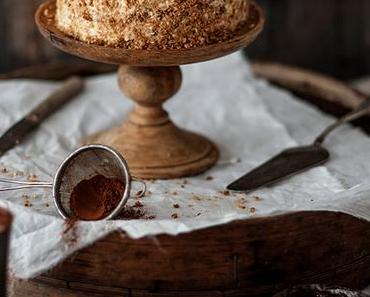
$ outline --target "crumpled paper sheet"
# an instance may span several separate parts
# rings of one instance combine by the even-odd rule
[[[149,195],[139,200],[144,206],[146,216],[155,216],[154,220],[143,220],[96,222],[82,222],[69,231],[64,221],[59,218],[53,205],[51,193],[46,190],[0,193],[0,205],[9,208],[15,216],[12,233],[10,263],[10,270],[14,276],[25,279],[32,277],[56,265],[72,253],[94,242],[114,230],[120,229],[133,238],[163,234],[174,235],[212,226],[225,224],[234,220],[273,215],[302,210],[326,210],[339,211],[370,220],[370,139],[358,129],[345,126],[332,135],[324,145],[332,152],[331,161],[324,166],[317,167],[274,186],[248,194],[223,193],[226,185],[285,148],[310,143],[319,132],[332,122],[332,118],[301,102],[285,91],[269,86],[266,82],[254,78],[241,54],[238,53],[218,60],[183,67],[184,83],[180,92],[164,106],[169,110],[174,121],[180,126],[206,135],[218,145],[221,153],[221,160],[216,166],[204,174],[196,177],[175,180],[148,182]],[[36,177],[41,180],[51,180],[58,166],[71,151],[78,147],[79,141],[85,136],[119,124],[132,108],[132,103],[124,98],[118,88],[115,75],[108,75],[89,79],[84,93],[45,122],[26,142],[7,153],[0,161],[0,171],[3,166],[9,170],[1,176],[24,179]],[[21,117],[57,87],[56,83],[26,80],[0,81],[0,133]],[[130,207],[138,201],[134,198],[129,201]],[[172,218],[177,213],[178,219]]]

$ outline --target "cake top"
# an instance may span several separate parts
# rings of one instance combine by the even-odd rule
[[[56,18],[59,29],[72,36],[85,42],[117,47],[137,49],[168,49],[191,48],[229,39],[237,29],[247,21],[249,10],[249,0],[123,0],[57,0],[57,13]]]

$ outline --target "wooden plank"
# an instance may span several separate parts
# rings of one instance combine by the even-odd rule
[[[0,296],[5,296],[7,288],[7,270],[8,264],[7,266],[8,255],[9,237],[11,228],[12,218],[11,214],[7,210],[0,208]]]
[[[88,76],[113,72],[117,71],[117,67],[113,65],[108,65],[104,64],[85,61],[74,62],[70,61],[60,61],[56,62],[43,64],[17,69],[4,74],[0,74],[0,80],[22,78],[52,80],[62,80],[67,78],[71,76]]]
[[[266,6],[268,22],[264,33],[251,48],[246,51],[255,59],[267,60],[309,68],[334,75],[341,78],[346,78],[363,75],[370,72],[370,58],[368,54],[370,47],[370,23],[369,19],[370,4],[368,0],[359,0],[355,1],[347,0],[328,0],[324,1],[318,0],[305,1],[285,0],[264,0],[260,2]]]
[[[1,0],[1,4],[0,19],[3,24],[1,31],[3,32],[1,36],[0,43],[2,47],[1,56],[0,72],[4,72],[8,70],[53,60],[60,58],[62,54],[45,42],[39,33],[34,22],[34,13],[39,4],[43,2],[42,0]]]
[[[293,284],[320,281],[321,283],[343,285],[358,288],[368,284],[370,280],[370,223],[343,214],[326,212],[302,212],[293,214],[248,220],[177,236],[158,236],[156,242],[149,238],[134,240],[124,237],[117,232],[79,252],[49,273],[45,277],[106,287],[133,288],[165,295],[169,291],[178,291],[180,296],[185,296],[190,291],[205,291],[218,290],[226,292],[230,297],[241,292],[247,296],[272,293]]]

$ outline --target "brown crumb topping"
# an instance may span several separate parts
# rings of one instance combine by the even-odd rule
[[[88,43],[131,49],[169,49],[192,48],[212,44],[230,39],[239,28],[245,24],[248,19],[250,0],[165,0],[97,0],[93,1],[87,0],[57,0],[56,22],[59,29],[75,38]]]

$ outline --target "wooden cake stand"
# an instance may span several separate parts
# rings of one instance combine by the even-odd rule
[[[87,142],[104,144],[112,146],[121,152],[127,160],[134,176],[142,178],[154,179],[161,178],[174,178],[198,174],[213,166],[218,158],[218,152],[216,146],[210,141],[204,137],[178,128],[170,119],[167,113],[161,105],[179,90],[182,79],[181,71],[179,65],[200,62],[217,58],[231,53],[252,43],[262,30],[264,25],[264,16],[258,5],[252,3],[249,21],[243,27],[232,39],[222,43],[191,49],[165,50],[132,50],[95,45],[82,42],[68,36],[59,30],[55,25],[55,1],[51,0],[41,5],[36,14],[36,22],[42,34],[56,47],[71,54],[87,59],[101,62],[121,65],[118,72],[119,85],[123,93],[136,102],[136,106],[126,122],[116,128],[90,137]]]

